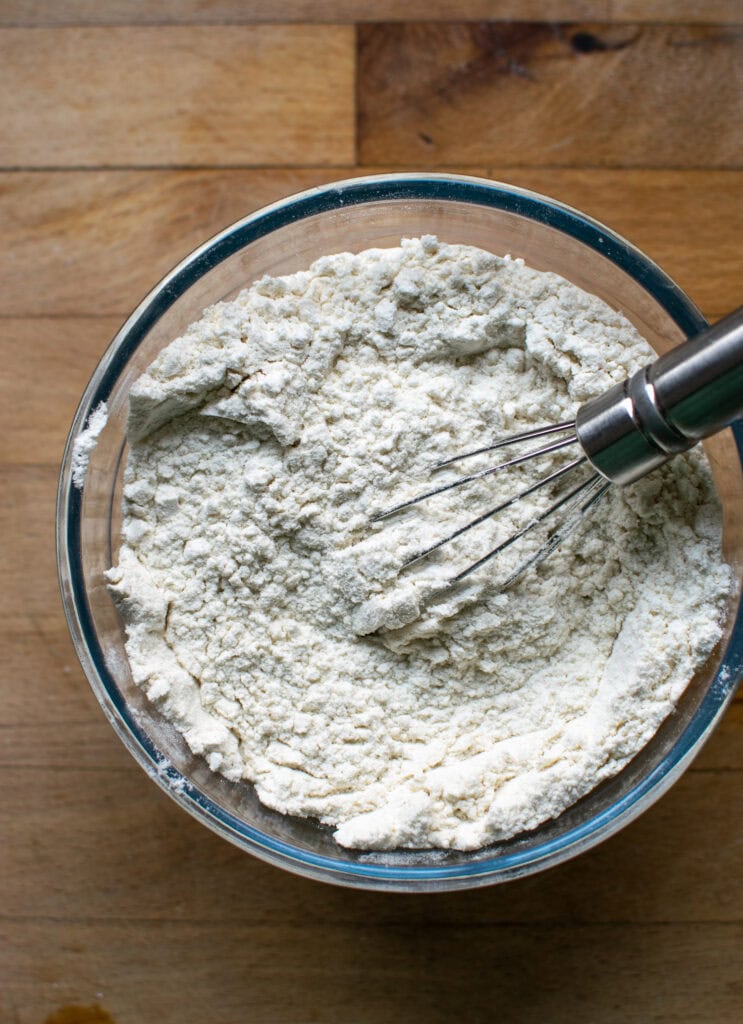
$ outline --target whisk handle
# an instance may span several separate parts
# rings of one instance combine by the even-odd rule
[[[648,382],[655,392],[657,404],[663,411],[667,422],[684,437],[697,441],[721,430],[743,414],[743,307],[701,333],[662,356],[648,368]]]
[[[700,440],[719,431],[743,415],[743,312],[741,308],[664,355],[603,395],[582,405],[575,420],[578,439],[589,460],[602,475],[616,483],[624,484],[640,478],[676,454],[692,447]]]

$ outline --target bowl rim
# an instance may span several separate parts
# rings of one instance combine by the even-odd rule
[[[145,296],[112,339],[86,387],[71,426],[62,460],[57,497],[56,531],[58,576],[65,614],[78,659],[95,694],[112,726],[140,766],[182,807],[221,836],[266,861],[305,876],[347,886],[400,891],[441,891],[491,884],[553,866],[603,841],[642,813],[675,782],[695,756],[732,699],[743,670],[743,615],[740,608],[716,675],[680,738],[655,767],[607,809],[564,833],[525,850],[508,851],[468,863],[443,866],[369,863],[325,857],[272,837],[217,805],[167,761],[127,706],[109,670],[94,627],[83,578],[81,529],[82,491],[72,484],[71,466],[74,441],[93,410],[108,399],[120,373],[139,344],[159,318],[202,275],[250,243],[296,221],[344,207],[382,201],[416,200],[462,202],[505,210],[556,229],[600,253],[638,282],[688,336],[707,326],[699,310],[672,279],[634,245],[598,221],[564,203],[518,186],[471,176],[424,172],[361,176],[307,189],[264,207],[224,228],[185,257]],[[731,428],[743,468],[743,423]]]

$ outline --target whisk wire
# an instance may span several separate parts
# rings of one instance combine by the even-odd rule
[[[575,433],[575,421],[562,422],[564,423],[545,426],[506,437],[490,445],[459,454],[434,465],[432,470],[439,470],[469,458],[521,442],[556,433],[564,433],[568,431]]]
[[[507,461],[481,471],[429,490],[372,516],[371,521],[376,522],[386,519],[396,513],[434,496],[513,467],[536,458],[553,453],[577,442],[577,438],[574,433],[572,436],[529,451]]]
[[[543,545],[532,555],[519,564],[501,584],[499,588],[500,592],[505,591],[522,575],[532,566],[536,565],[551,555],[583,522],[585,516],[609,490],[612,483],[597,475],[593,482],[596,486],[593,494],[582,504],[577,512],[569,516],[555,530]]]
[[[584,455],[550,474],[469,522],[427,548],[418,552],[402,564],[401,569],[405,569],[412,565],[417,563],[435,551],[492,517],[530,495],[539,489],[549,485],[587,461]]]
[[[453,585],[460,582],[535,528],[562,508],[567,506],[566,519],[563,524],[564,530],[558,527],[555,532],[536,553],[520,564],[508,578],[501,588],[509,586],[528,568],[552,552],[572,531],[572,523],[567,530],[568,518],[580,502],[581,497],[587,490],[590,496],[581,506],[578,514],[575,518],[575,526],[580,522],[584,514],[605,492],[610,485],[597,472],[564,495],[523,527],[451,579],[449,584]],[[559,535],[559,539],[553,544],[554,538]]]

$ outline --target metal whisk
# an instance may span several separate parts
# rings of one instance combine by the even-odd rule
[[[634,481],[743,416],[743,307],[578,408],[575,421],[546,426],[497,440],[491,444],[451,457],[432,468],[442,469],[472,457],[554,434],[557,438],[483,470],[426,491],[375,515],[372,521],[383,520],[428,498],[576,445],[579,453],[574,459],[409,558],[401,568],[415,564],[453,540],[540,489],[556,483],[580,467],[590,467],[591,475],[555,500],[548,508],[482,557],[448,580],[449,586],[460,582],[532,530],[560,515],[543,544],[513,570],[500,587],[504,590],[528,569],[555,551],[614,484],[624,485]]]

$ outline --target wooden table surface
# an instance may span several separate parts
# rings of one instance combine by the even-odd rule
[[[455,168],[536,189],[576,205],[628,236],[662,265],[712,318],[742,302],[743,154],[743,4],[737,0],[302,0],[108,0],[0,0],[0,270],[2,543],[0,755],[0,1021],[10,1024],[181,1024],[501,1021],[525,1024],[668,1022],[740,1023],[743,1011],[743,702],[736,702],[699,758],[677,785],[637,822],[580,859],[526,880],[471,893],[419,897],[347,891],[294,877],[243,854],[188,817],[147,779],[116,739],[92,695],[72,651],[58,597],[53,542],[55,485],[64,439],[82,389],[115,329],[151,285],[196,244],[252,209],[307,186],[375,169]]]

